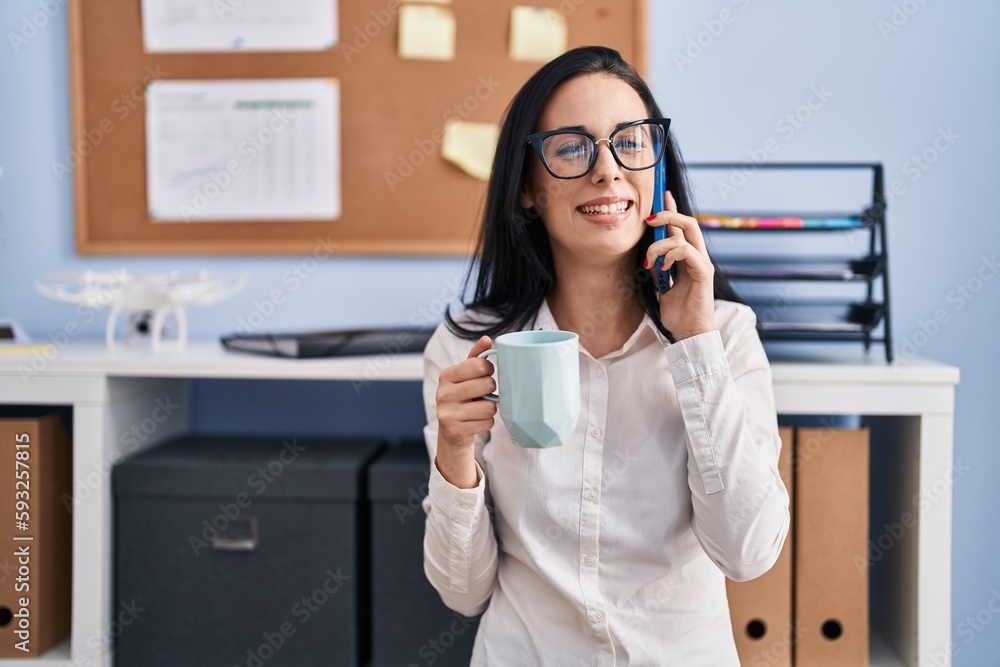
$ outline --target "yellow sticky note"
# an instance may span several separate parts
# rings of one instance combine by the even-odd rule
[[[555,9],[540,7],[517,6],[512,9],[509,54],[510,58],[517,61],[546,62],[564,53],[567,49],[568,30],[565,17]]]
[[[459,121],[452,120],[445,123],[442,151],[443,157],[458,166],[471,176],[484,181],[489,179],[499,132],[497,124]]]
[[[54,345],[47,343],[25,343],[23,344],[4,344],[0,345],[0,355],[7,355],[16,356],[21,355],[26,356],[37,355],[50,356],[54,354]]]
[[[398,56],[405,59],[453,60],[455,55],[455,45],[456,23],[454,15],[450,9],[433,5],[403,5],[400,9],[399,21]]]

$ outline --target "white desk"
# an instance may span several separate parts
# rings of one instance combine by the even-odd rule
[[[423,379],[420,355],[387,355],[310,361],[284,360],[225,352],[216,343],[194,343],[184,351],[152,353],[145,349],[109,352],[99,343],[77,341],[48,358],[0,357],[0,404],[73,407],[74,494],[78,501],[74,513],[72,638],[37,660],[0,660],[0,667],[28,665],[43,667],[112,666],[108,634],[114,632],[112,496],[109,467],[120,458],[189,430],[192,417],[186,394],[189,378],[345,381],[359,383]],[[960,378],[957,368],[917,358],[900,365],[886,365],[878,347],[867,357],[853,345],[803,346],[770,347],[778,414],[785,415],[862,415],[871,430],[872,442],[891,463],[892,479],[871,479],[872,487],[892,492],[884,520],[895,521],[908,511],[918,514],[918,526],[905,532],[871,569],[874,597],[872,609],[872,666],[942,667],[951,663],[946,650],[950,641],[952,472],[954,388]],[[155,403],[167,397],[179,406],[168,415]],[[143,433],[141,444],[122,436],[135,426]],[[919,509],[914,501],[923,492],[934,496]]]

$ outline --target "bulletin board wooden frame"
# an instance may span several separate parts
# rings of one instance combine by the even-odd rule
[[[508,57],[510,10],[519,3],[552,7],[567,17],[570,48],[587,44],[611,45],[645,76],[647,53],[647,0],[454,0],[449,5],[457,21],[456,58],[445,62],[402,60],[396,56],[399,0],[339,0],[339,47],[325,52],[146,53],[143,49],[139,0],[69,0],[69,20],[72,144],[57,177],[72,170],[77,253],[92,255],[268,255],[328,253],[354,255],[467,255],[473,250],[486,187],[440,157],[440,137],[446,118],[498,123],[512,96],[541,64],[516,62]],[[198,80],[248,78],[301,78],[334,77],[340,82],[341,217],[335,221],[152,222],[147,214],[144,85],[150,80]]]

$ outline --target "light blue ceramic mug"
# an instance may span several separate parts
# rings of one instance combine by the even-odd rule
[[[523,447],[544,448],[563,445],[575,430],[580,411],[579,335],[571,332],[554,330],[539,330],[503,334],[495,339],[495,346],[479,355],[480,359],[495,353],[498,359],[498,394],[490,394],[483,397],[498,403],[501,418],[516,443]]]

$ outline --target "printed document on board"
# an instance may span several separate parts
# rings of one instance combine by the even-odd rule
[[[341,211],[339,103],[339,87],[337,79],[281,79],[275,80],[155,81],[147,89],[146,126],[147,201],[150,219],[154,222],[198,222],[264,220],[338,220]]]
[[[196,0],[142,0],[142,27],[145,51],[151,52],[260,51],[332,50],[337,41],[337,0]]]

